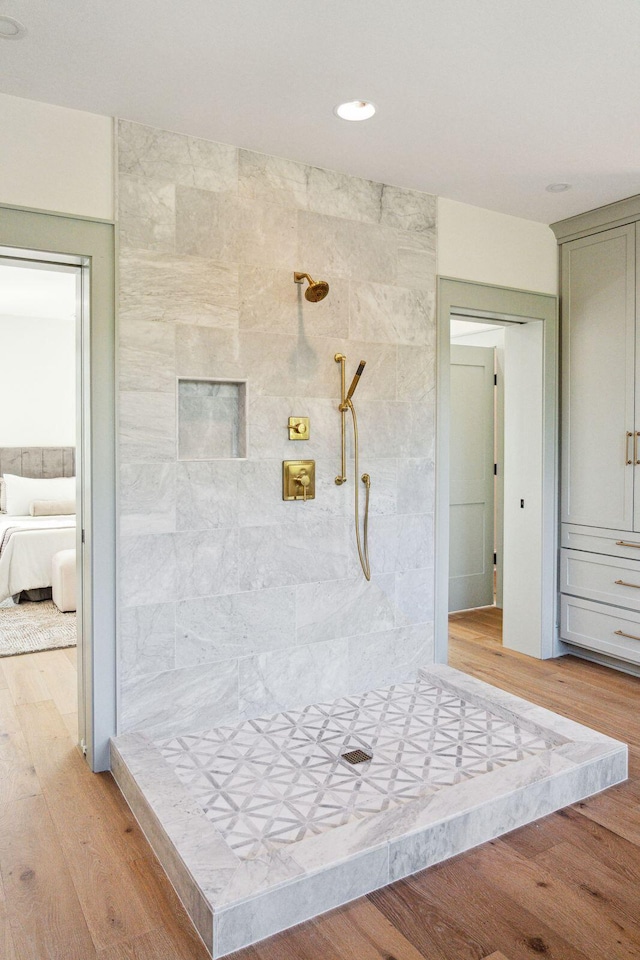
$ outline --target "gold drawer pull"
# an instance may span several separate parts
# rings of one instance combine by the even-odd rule
[[[626,587],[631,587],[635,588],[640,589],[640,584],[635,584],[628,582],[618,579],[620,580],[615,580],[614,583],[618,585],[622,585]]]
[[[640,637],[629,634],[621,630],[617,630],[613,632],[616,635],[635,640],[640,642]]]
[[[625,461],[626,465],[632,465],[633,461],[630,454],[629,447],[629,443],[630,439],[634,436],[633,432],[627,430],[626,434],[625,457]]]
[[[620,541],[616,541],[616,545],[623,546],[631,547],[640,548],[640,543],[624,541],[622,540],[618,540]]]

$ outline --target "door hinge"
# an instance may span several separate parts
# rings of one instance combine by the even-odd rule
[[[498,379],[497,378],[497,374],[494,373],[494,386],[497,386]]]
[[[494,475],[497,475],[498,471],[498,467],[497,463],[494,463]]]
[[[494,552],[493,557],[493,562],[495,566],[497,563],[497,554],[498,553]]]
[[[83,528],[81,531],[81,543],[85,544],[85,531]]]

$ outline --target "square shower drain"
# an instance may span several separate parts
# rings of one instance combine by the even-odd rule
[[[348,762],[353,765],[372,760],[372,755],[360,749],[356,749],[340,755]]]

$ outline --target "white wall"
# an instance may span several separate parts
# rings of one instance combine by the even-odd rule
[[[451,336],[451,343],[456,345],[479,346],[503,348],[504,344],[504,326],[493,325],[491,330],[482,329],[479,333],[472,333],[461,336]]]
[[[49,318],[15,317],[0,316],[0,341],[2,353],[2,367],[0,371],[0,446],[75,446],[75,318],[62,320]]]
[[[557,243],[551,229],[545,224],[511,216],[443,198],[438,198],[438,274],[442,276],[556,295],[558,291],[558,262]]]
[[[113,123],[111,118],[0,94],[0,203],[109,220],[113,218]]]

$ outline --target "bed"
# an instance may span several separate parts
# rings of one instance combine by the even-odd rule
[[[24,509],[18,514],[0,513],[0,603],[11,597],[17,598],[24,592],[49,590],[52,582],[51,575],[53,557],[58,551],[76,547],[76,515],[46,516],[29,516]],[[36,479],[49,479],[75,476],[75,452],[73,448],[14,448],[0,447],[0,476],[5,474]]]

